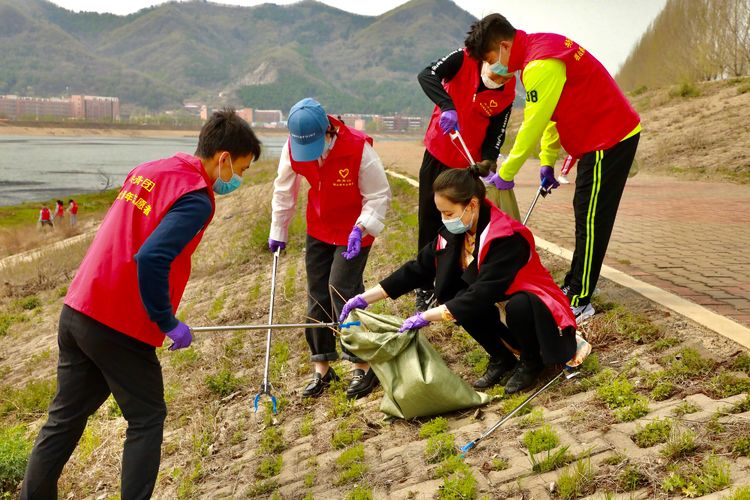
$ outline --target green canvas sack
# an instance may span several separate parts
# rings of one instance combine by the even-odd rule
[[[348,316],[347,321],[359,321],[361,326],[352,326],[341,330],[340,337],[342,344],[350,351],[370,364],[384,389],[380,410],[388,416],[407,419],[416,417],[429,416],[482,405],[491,401],[487,394],[477,392],[446,365],[440,355],[418,331],[412,330],[401,334],[397,332],[404,320],[394,316],[378,314],[356,309]]]
[[[513,189],[504,190],[500,190],[491,185],[486,187],[486,198],[493,202],[498,208],[517,221],[521,222],[520,214],[516,198]]]

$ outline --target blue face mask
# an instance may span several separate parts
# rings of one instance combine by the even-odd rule
[[[501,76],[505,76],[509,74],[508,67],[504,65],[498,60],[499,61],[489,66],[489,71]]]
[[[222,179],[220,173],[213,185],[213,191],[220,195],[224,195],[230,193],[238,188],[242,184],[242,179],[239,175],[234,172],[231,157],[230,155],[229,160],[230,164],[230,168],[232,171],[232,177],[229,181],[225,181]]]
[[[442,219],[442,221],[448,231],[454,234],[463,234],[469,230],[473,222],[473,215],[471,220],[468,225],[463,223],[462,218],[469,206],[467,205],[461,215],[455,218],[451,219]]]

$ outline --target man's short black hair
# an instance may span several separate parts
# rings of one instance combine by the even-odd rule
[[[252,154],[255,161],[261,156],[261,143],[247,122],[236,114],[235,110],[231,108],[225,108],[215,112],[203,126],[200,132],[198,144],[195,155],[205,159],[212,158],[218,151],[228,151],[232,159]]]
[[[517,31],[503,15],[495,13],[491,14],[472,24],[464,43],[471,57],[481,61],[486,53],[495,48],[499,41],[512,41]]]

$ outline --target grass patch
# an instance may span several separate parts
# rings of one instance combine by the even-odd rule
[[[372,500],[373,496],[371,488],[365,486],[359,485],[349,492],[348,492],[346,496],[346,500]]]
[[[267,495],[280,487],[275,479],[268,479],[266,480],[261,480],[257,481],[250,486],[245,492],[245,497],[250,498],[265,495]]]
[[[25,321],[25,316],[18,314],[10,314],[4,313],[0,315],[0,338],[8,334],[10,329],[14,324],[19,323]]]
[[[539,473],[545,473],[561,467],[573,461],[574,457],[568,453],[569,446],[565,445],[553,451],[548,451],[545,457],[540,460],[536,455],[530,455],[530,459],[532,464],[532,471]]]
[[[733,396],[745,392],[750,391],[750,378],[743,376],[738,376],[726,371],[722,371],[710,380],[709,385],[712,389],[713,393],[722,398]]]
[[[638,466],[631,464],[625,467],[620,473],[618,477],[618,484],[620,488],[627,492],[633,491],[647,485],[648,481],[645,475],[640,470]]]
[[[695,451],[698,447],[696,443],[696,437],[695,433],[688,429],[683,431],[673,428],[665,445],[661,451],[662,456],[670,460],[675,460],[690,454]]]
[[[661,488],[664,492],[681,494],[690,498],[698,497],[724,489],[731,484],[731,478],[729,464],[725,461],[715,456],[711,455],[704,460],[699,469],[691,464],[685,464],[680,470],[674,470],[662,481]]]
[[[31,295],[18,299],[13,302],[13,306],[22,310],[32,311],[42,305],[42,301],[38,296],[34,295]]]
[[[548,424],[538,429],[531,430],[525,433],[523,437],[523,443],[530,453],[535,454],[555,448],[559,445],[559,438],[552,428]]]
[[[510,465],[508,460],[503,458],[496,457],[491,460],[490,465],[490,469],[493,471],[497,471],[509,469]]]
[[[278,341],[272,345],[271,352],[271,358],[269,370],[271,379],[278,380],[281,376],[286,366],[289,359],[289,344],[284,341]]]
[[[464,362],[470,367],[476,375],[481,375],[485,373],[489,362],[489,358],[483,348],[475,348],[464,355]]]
[[[303,418],[300,424],[299,432],[301,437],[307,436],[312,434],[314,429],[314,422],[312,414],[306,414]]]
[[[586,458],[585,460],[581,460],[561,472],[557,480],[557,485],[558,493],[563,500],[569,500],[583,496],[594,490],[594,473],[590,458]]]
[[[217,296],[212,303],[207,313],[207,318],[212,321],[216,320],[223,310],[226,298],[226,292],[223,292]]]
[[[341,424],[339,428],[334,433],[331,439],[331,444],[334,449],[342,449],[347,447],[354,443],[361,441],[363,434],[363,430],[356,427],[356,422],[350,421],[346,421]]]
[[[11,387],[4,387],[0,388],[0,417],[12,416],[15,420],[27,421],[35,419],[45,414],[48,407],[56,391],[56,382],[54,379],[44,380],[31,380],[22,388],[18,389]]]
[[[737,454],[746,457],[750,458],[750,437],[746,436],[747,437],[742,437],[734,441],[732,447],[732,451]]]
[[[336,460],[337,467],[340,471],[335,483],[339,485],[356,481],[363,477],[367,470],[367,466],[364,462],[364,445],[360,443],[344,451]]]
[[[427,422],[423,423],[420,428],[419,437],[423,439],[429,438],[448,431],[448,421],[443,417],[436,417]]]
[[[281,431],[276,427],[269,427],[263,431],[259,447],[259,452],[267,454],[275,454],[282,451],[285,446]]]
[[[679,338],[673,337],[664,337],[657,340],[652,344],[651,349],[656,352],[661,352],[677,345],[681,342]]]
[[[645,397],[637,396],[635,401],[629,405],[625,407],[615,409],[614,412],[615,418],[620,422],[630,422],[647,415],[649,411],[649,406],[648,401]]]
[[[180,500],[194,498],[195,494],[195,485],[203,477],[203,469],[200,461],[196,461],[193,466],[193,468],[189,474],[185,475],[180,474],[180,483],[177,490],[177,498]]]
[[[424,455],[426,462],[432,464],[440,462],[449,458],[457,454],[454,436],[451,434],[443,433],[432,436],[427,441]]]
[[[618,452],[604,459],[603,464],[615,466],[619,465],[627,460],[626,456]]]
[[[638,344],[650,343],[658,339],[662,334],[660,327],[654,324],[644,315],[632,312],[620,306],[618,306],[606,312],[603,321],[608,323],[622,336]]]
[[[274,457],[267,457],[262,460],[258,466],[256,473],[256,477],[260,479],[268,479],[275,476],[279,474],[281,470],[283,461],[281,455]]]
[[[689,380],[705,376],[711,373],[715,368],[715,362],[710,359],[702,357],[695,349],[689,348],[682,349],[673,356],[665,356],[661,361],[667,367],[666,372],[666,377],[673,381],[685,380]]]
[[[341,382],[331,384],[331,389],[333,389],[331,399],[331,406],[329,412],[329,418],[335,419],[347,416],[354,412],[355,408],[356,400],[347,398],[346,393]]]
[[[679,85],[672,88],[669,92],[670,97],[679,97],[683,98],[696,97],[701,95],[701,90],[694,83],[690,82],[684,82]]]
[[[732,369],[750,374],[750,355],[745,353],[741,353],[732,363]]]
[[[611,409],[615,409],[629,406],[637,401],[637,396],[631,383],[627,379],[621,378],[615,378],[609,382],[601,385],[597,388],[597,396]]]
[[[675,387],[671,382],[667,381],[662,381],[657,383],[650,393],[651,398],[657,401],[662,401],[668,399],[675,391]]]
[[[444,478],[448,477],[455,472],[469,466],[464,462],[463,458],[458,455],[454,455],[443,460],[436,469],[434,475],[437,478]]]
[[[509,397],[503,401],[500,406],[500,410],[507,415],[523,403],[527,398],[529,394],[523,393],[519,393]],[[533,408],[533,404],[527,404],[523,409],[519,411],[516,415],[525,415],[531,412]]]
[[[6,499],[5,492],[9,494],[8,499],[10,499],[12,494],[23,479],[24,474],[33,443],[25,437],[26,431],[25,425],[20,425],[0,428],[0,498]]]
[[[206,377],[205,382],[210,392],[220,397],[225,397],[239,390],[242,382],[240,378],[236,377],[229,368],[223,368],[217,373]]]
[[[667,419],[662,420],[657,419],[643,426],[637,425],[635,434],[631,437],[636,445],[641,448],[647,448],[657,444],[666,442],[669,437],[673,425],[671,420]]]
[[[583,375],[590,376],[597,374],[601,371],[601,367],[599,358],[597,353],[593,353],[587,357],[580,366],[579,370]]]
[[[734,489],[729,497],[727,497],[727,500],[750,500],[750,486],[741,486],[741,487]],[[750,91],[750,83],[747,87],[748,91]]]
[[[700,411],[701,408],[697,405],[689,401],[683,401],[672,410],[672,414],[678,417],[681,417],[685,415],[694,413]]]
[[[191,367],[199,360],[199,353],[191,345],[190,347],[173,351],[169,356],[170,362],[175,369],[182,370]]]
[[[539,408],[534,408],[530,413],[522,417],[518,425],[522,428],[534,427],[542,425],[544,422],[543,411]]]
[[[448,500],[471,499],[476,498],[477,490],[477,483],[469,467],[459,469],[456,473],[445,479],[438,495],[439,498]]]

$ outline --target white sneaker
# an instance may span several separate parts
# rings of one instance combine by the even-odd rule
[[[585,305],[576,307],[571,307],[571,309],[576,318],[576,323],[580,324],[587,319],[591,317],[595,314],[595,310],[590,303]]]

